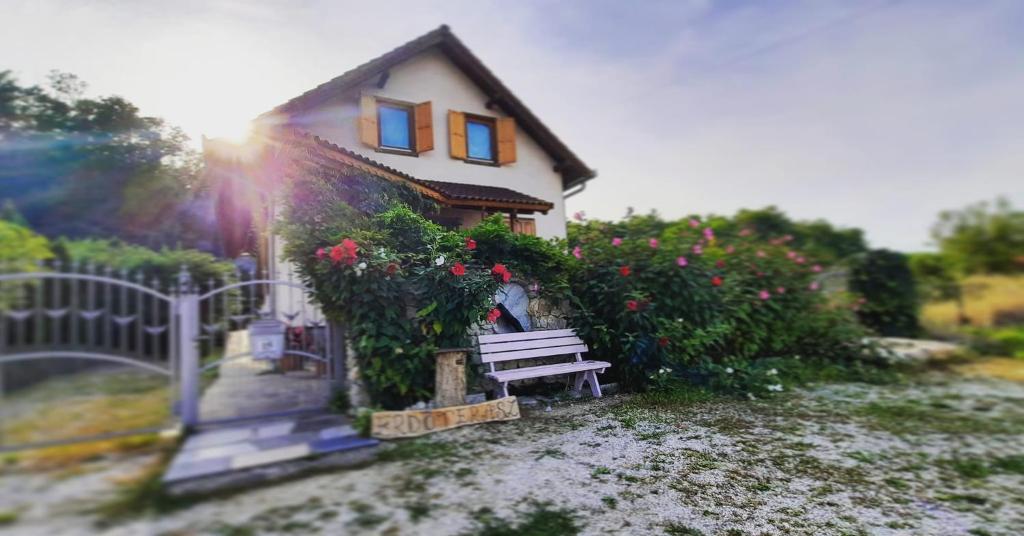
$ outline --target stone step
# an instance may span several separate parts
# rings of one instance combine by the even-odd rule
[[[374,457],[379,442],[374,439],[359,437],[343,417],[335,415],[315,415],[276,420],[271,422],[201,430],[187,440],[171,462],[163,477],[163,481],[169,492],[176,495],[210,492],[284,478],[317,468],[342,467],[366,462]]]

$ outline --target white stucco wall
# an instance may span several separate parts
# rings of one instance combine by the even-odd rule
[[[561,176],[553,170],[554,162],[534,140],[518,129],[516,139],[517,163],[498,167],[471,164],[449,157],[447,113],[452,110],[494,117],[506,116],[498,108],[488,110],[485,106],[488,97],[440,51],[428,51],[393,68],[384,88],[379,88],[373,83],[344,94],[318,108],[291,118],[299,127],[334,143],[419,178],[474,184],[506,187],[554,203],[554,208],[546,214],[534,213],[538,236],[546,238],[566,236],[566,223]],[[359,96],[363,93],[415,103],[432,101],[434,149],[416,156],[399,155],[379,152],[360,143],[358,137]]]

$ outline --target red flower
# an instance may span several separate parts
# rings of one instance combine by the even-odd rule
[[[316,254],[317,259],[322,260],[325,258],[326,254],[325,249],[322,247],[317,249],[315,254]]]
[[[492,308],[487,315],[487,323],[494,323],[501,315],[501,311],[497,308]]]
[[[724,268],[725,266],[725,261],[721,259],[720,259],[716,261],[715,266],[719,268]]]
[[[476,241],[469,237],[467,237],[465,241],[466,248],[469,250],[475,250],[477,246]]]
[[[660,347],[666,347],[668,346],[670,341],[668,337],[659,337],[658,343]]]
[[[399,268],[398,264],[397,264],[393,262],[387,265],[386,270],[385,270],[388,275],[393,275],[397,272]]]
[[[332,262],[337,263],[344,261],[347,265],[351,265],[355,263],[358,248],[357,244],[350,239],[346,238],[338,245],[331,248],[330,255]]]
[[[461,276],[465,275],[466,271],[465,267],[461,262],[457,262],[451,267],[450,271],[453,275],[457,276]]]
[[[512,275],[510,271],[502,264],[498,263],[499,264],[495,264],[491,271],[492,275],[498,280],[504,283],[509,283]]]
[[[639,303],[635,300],[627,300],[626,305],[627,309],[634,312],[639,310]]]
[[[631,273],[631,270],[629,266],[623,266],[619,269],[619,273],[624,277],[628,277]]]
[[[712,286],[716,287],[721,286],[723,282],[723,278],[719,276],[715,276],[711,278],[711,282]]]
[[[340,246],[333,246],[330,251],[330,257],[333,263],[337,263],[341,261],[344,254]]]

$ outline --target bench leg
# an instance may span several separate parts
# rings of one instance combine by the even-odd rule
[[[501,395],[497,397],[499,398],[509,397],[507,386],[507,382],[505,383],[500,383],[498,389],[496,389],[496,395]]]
[[[575,374],[574,387],[574,392],[581,392],[583,384],[586,379],[586,372],[578,372]]]
[[[601,397],[602,395],[597,377],[596,371],[592,370],[586,372],[586,379],[590,386],[591,391],[593,396],[597,398]]]

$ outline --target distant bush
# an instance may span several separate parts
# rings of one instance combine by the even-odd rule
[[[8,221],[0,220],[0,268],[10,272],[31,271],[35,269],[37,262],[48,260],[54,257],[50,241],[45,237],[22,225]]]
[[[234,264],[218,258],[210,254],[196,250],[164,248],[157,250],[130,244],[114,239],[89,238],[76,240],[60,239],[55,245],[58,255],[66,263],[77,263],[81,270],[93,264],[99,271],[110,268],[116,271],[127,271],[132,278],[137,274],[143,274],[147,285],[156,278],[164,289],[176,283],[180,272],[184,268],[188,271],[193,281],[206,285],[208,280],[223,281],[234,273]]]
[[[913,275],[906,256],[897,252],[882,249],[870,251],[855,257],[851,263],[849,284],[850,290],[862,296],[864,302],[857,307],[857,314],[861,322],[883,336],[914,337],[920,333],[918,318],[919,303]]]

